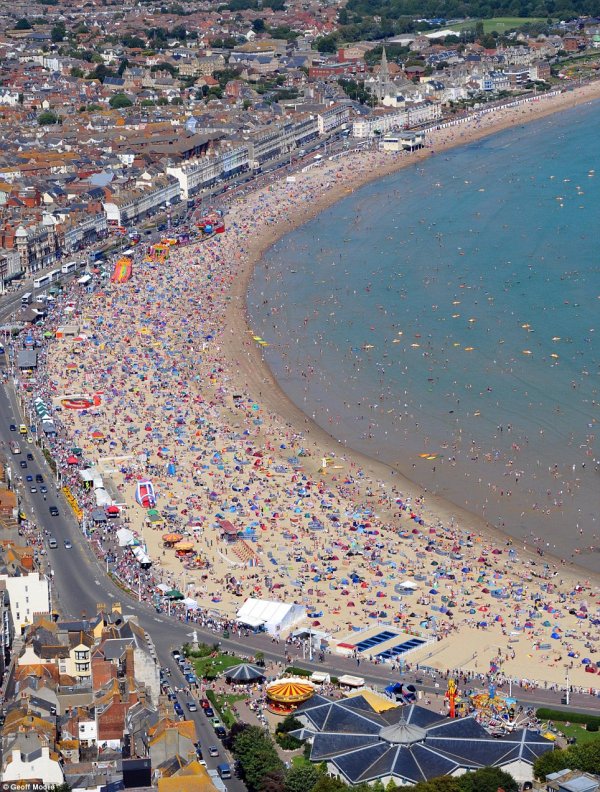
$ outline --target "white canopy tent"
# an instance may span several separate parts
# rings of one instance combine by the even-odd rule
[[[78,471],[81,479],[85,482],[91,482],[94,489],[100,488],[104,488],[104,484],[102,476],[99,472],[95,466],[93,467]]]
[[[116,534],[120,547],[125,547],[131,545],[135,540],[134,534],[131,530],[124,528],[120,528],[116,533]]]
[[[132,553],[136,559],[139,564],[143,566],[148,566],[152,564],[151,560],[141,546],[131,546],[130,548]]]
[[[94,489],[94,493],[96,500],[97,506],[101,506],[100,507],[112,505],[113,501],[107,491],[103,487],[99,487]]]
[[[304,607],[299,604],[249,598],[239,609],[237,615],[238,623],[255,629],[261,627],[267,632],[272,635],[280,634],[306,618],[306,612]]]

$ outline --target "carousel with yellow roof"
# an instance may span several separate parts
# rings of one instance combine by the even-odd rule
[[[303,678],[295,677],[288,677],[274,681],[267,686],[266,691],[267,709],[274,714],[286,715],[292,712],[301,704],[310,699],[314,692],[314,685],[309,681]]]

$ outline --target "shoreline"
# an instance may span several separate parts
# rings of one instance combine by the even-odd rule
[[[444,497],[432,493],[388,463],[380,461],[354,448],[347,446],[315,422],[284,392],[257,345],[244,346],[235,342],[251,331],[247,302],[248,289],[256,267],[275,244],[351,193],[372,182],[381,180],[405,168],[415,166],[440,152],[470,144],[514,126],[522,126],[593,101],[600,100],[600,81],[552,97],[542,96],[537,99],[522,100],[529,113],[515,123],[515,108],[511,107],[499,111],[504,118],[496,118],[493,112],[453,122],[450,128],[460,131],[470,118],[481,118],[492,122],[470,130],[468,137],[463,134],[438,142],[434,151],[430,145],[430,136],[425,148],[383,165],[367,173],[359,172],[322,197],[304,212],[297,212],[293,220],[280,223],[248,248],[246,261],[238,272],[238,276],[231,289],[231,294],[238,307],[227,312],[224,328],[226,341],[223,348],[228,359],[243,360],[250,352],[248,362],[241,369],[252,392],[259,392],[267,383],[273,393],[261,394],[261,400],[289,424],[296,424],[299,430],[307,434],[314,444],[325,448],[329,445],[355,460],[375,478],[394,479],[393,483],[412,493],[412,497],[427,498],[428,517],[435,519],[439,511],[452,515],[458,523],[472,522],[474,530],[481,531],[491,539],[499,537],[506,541],[518,541],[515,537],[486,521],[484,517],[463,507]],[[571,561],[568,568],[588,578],[600,580],[600,575]],[[556,564],[561,564],[561,559],[545,552],[545,557]],[[441,129],[428,130],[429,134],[444,131],[447,121],[442,121]],[[535,558],[535,550],[528,548],[525,552],[531,558]],[[241,204],[255,193],[237,199]],[[235,313],[235,309],[243,315],[243,323]],[[257,193],[269,188],[260,188]]]
[[[532,552],[517,553],[511,539],[465,510],[456,508],[394,472],[393,468],[346,447],[314,423],[282,393],[249,331],[246,309],[248,284],[258,260],[280,238],[361,185],[432,156],[428,150],[399,156],[365,151],[298,173],[294,184],[283,179],[230,201],[225,234],[174,252],[166,261],[136,262],[131,282],[107,286],[68,305],[69,295],[54,307],[51,322],[63,323],[62,311],[84,331],[82,341],[53,340],[47,366],[52,389],[39,394],[57,405],[61,394],[95,392],[102,395],[94,411],[61,413],[68,438],[61,438],[55,451],[63,479],[78,492],[79,504],[89,511],[95,507],[94,493],[81,491],[77,468],[69,468],[68,453],[75,437],[85,460],[112,479],[127,525],[147,547],[153,568],[143,574],[144,598],[151,602],[160,583],[180,590],[200,606],[191,620],[231,620],[247,596],[302,603],[336,644],[357,629],[371,630],[383,621],[401,632],[419,633],[436,641],[408,661],[427,662],[443,670],[463,669],[488,676],[497,665],[501,676],[561,684],[565,654],[572,651],[573,683],[589,690],[600,685],[584,671],[578,659],[592,650],[587,625],[570,614],[584,595],[596,601],[598,588],[588,571],[547,558],[548,567]],[[487,116],[432,133],[437,151],[471,142],[515,123],[514,107],[498,118]],[[600,84],[543,104],[521,108],[516,120],[533,120],[600,96]],[[550,644],[541,623],[525,627],[538,602],[546,603],[566,634]],[[185,565],[160,538],[165,531],[182,533],[197,554],[200,566]],[[151,478],[161,518],[156,526],[134,497],[137,479]],[[125,549],[113,571],[132,587],[139,585],[140,573]],[[102,555],[114,551],[114,523],[97,528],[92,540]],[[399,580],[418,579],[420,591],[413,597],[397,596]],[[224,534],[223,519],[233,522],[239,538],[231,542]],[[448,557],[434,569],[427,550]],[[456,600],[449,616],[443,602]],[[239,542],[249,527],[254,538]]]

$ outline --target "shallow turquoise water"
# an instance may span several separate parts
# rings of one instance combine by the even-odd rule
[[[596,516],[600,502],[600,474],[594,470],[593,457],[598,456],[600,264],[597,227],[600,214],[600,105],[594,103],[437,156],[358,191],[275,245],[255,274],[247,299],[254,330],[271,343],[264,355],[283,388],[298,405],[341,441],[394,465],[411,478],[541,549],[600,571]],[[439,456],[431,461],[419,456],[427,451]]]

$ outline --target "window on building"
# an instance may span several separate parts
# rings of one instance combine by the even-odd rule
[[[90,667],[90,663],[76,663],[76,672],[78,673],[82,673],[89,672]]]
[[[78,660],[87,660],[89,656],[89,654],[88,650],[77,650],[75,653],[75,659]]]

